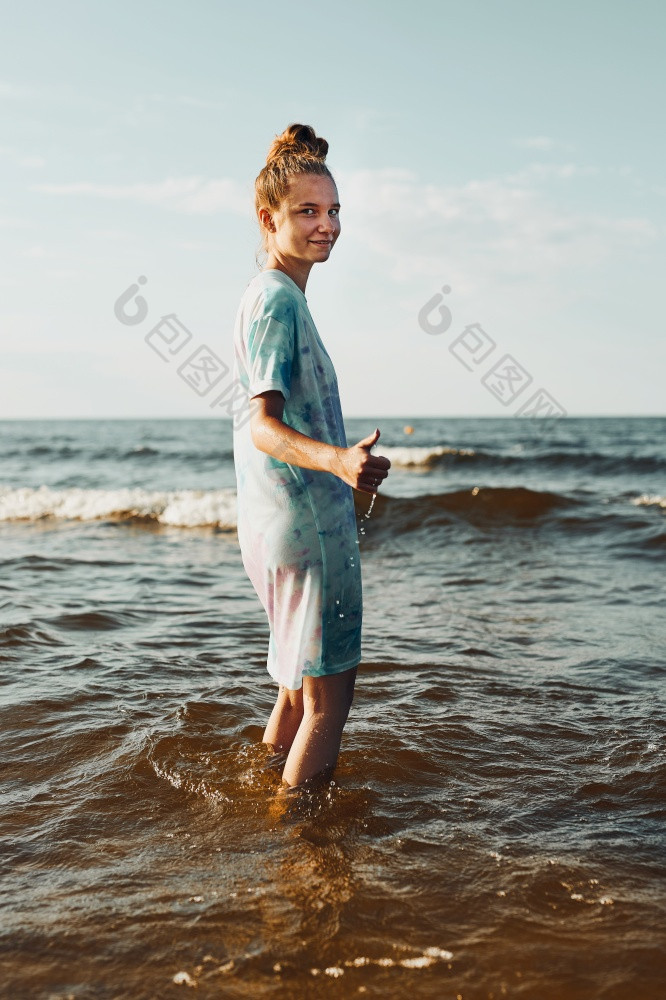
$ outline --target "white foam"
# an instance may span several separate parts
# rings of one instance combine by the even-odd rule
[[[359,956],[344,963],[347,967],[360,967],[370,965],[376,965],[382,967],[393,967],[400,966],[406,968],[426,968],[440,960],[449,961],[453,959],[452,951],[435,946],[431,946],[424,949],[423,953],[414,957],[399,959],[388,957],[371,958],[366,956]],[[316,974],[321,970],[311,970],[312,974]]]
[[[400,960],[397,964],[406,968],[423,968],[433,964],[435,960],[427,956],[423,955],[418,957]]]
[[[185,971],[180,971],[171,978],[173,982],[178,985],[186,985],[195,988],[198,986],[197,980],[192,977]]]
[[[381,455],[389,459],[393,465],[403,467],[428,467],[437,463],[444,455],[463,455],[468,456],[476,453],[471,449],[460,449],[443,446],[429,447],[409,446],[383,447],[379,446],[381,450],[377,451],[376,455]]]
[[[666,496],[642,494],[641,496],[632,500],[633,505],[655,505],[666,509]]]
[[[14,488],[0,487],[0,520],[38,520],[46,518],[88,520],[111,518],[122,520],[138,517],[150,518],[162,524],[181,527],[214,526],[228,530],[236,528],[236,494],[234,489],[202,490],[153,491],[138,488],[123,488],[115,490],[72,488],[57,490],[44,486],[37,488]]]
[[[444,960],[451,960],[453,957],[453,953],[449,950],[440,948],[436,946],[430,946],[425,949],[424,954],[427,956],[437,958]]]

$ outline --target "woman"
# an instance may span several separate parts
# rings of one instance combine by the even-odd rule
[[[238,536],[244,566],[271,624],[267,668],[280,688],[262,741],[285,758],[282,787],[295,787],[314,778],[327,778],[336,766],[343,728],[352,702],[357,667],[361,657],[362,589],[359,551],[352,488],[373,495],[388,474],[389,460],[369,453],[379,436],[379,430],[347,448],[334,367],[317,332],[304,295],[311,266],[328,260],[340,233],[338,191],[325,162],[328,145],[310,126],[292,124],[273,142],[266,163],[255,183],[255,206],[267,257],[264,269],[249,282],[239,306],[234,336],[235,378],[247,394],[251,418],[234,426],[234,450],[238,503]]]

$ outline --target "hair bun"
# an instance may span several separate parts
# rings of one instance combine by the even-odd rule
[[[308,125],[291,123],[280,136],[276,136],[268,152],[266,163],[268,165],[274,161],[287,157],[300,157],[324,161],[328,151],[328,142],[324,139],[316,136],[314,129]]]

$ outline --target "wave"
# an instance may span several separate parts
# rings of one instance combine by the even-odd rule
[[[662,456],[627,452],[610,453],[594,450],[539,449],[531,446],[517,446],[518,450],[505,452],[469,447],[456,447],[449,445],[380,445],[375,452],[388,458],[394,468],[416,473],[473,466],[476,472],[482,473],[485,469],[513,473],[520,479],[525,469],[557,472],[582,470],[591,476],[659,475],[666,472],[666,462]],[[183,462],[212,469],[233,461],[233,449],[222,447],[205,447],[199,452],[185,445],[171,449],[145,443],[129,446],[90,446],[83,444],[72,446],[55,441],[36,444],[33,440],[27,448],[11,448],[0,453],[0,459],[22,459],[49,465],[67,463],[127,463],[135,468]]]
[[[639,506],[657,506],[666,509],[666,497],[655,495],[642,494],[642,495],[632,500],[632,504]]]
[[[438,466],[473,465],[478,468],[489,467],[524,469],[526,465],[560,471],[564,469],[583,469],[594,475],[646,474],[662,473],[666,468],[666,462],[659,456],[632,454],[607,454],[595,451],[544,451],[540,453],[531,450],[504,453],[471,448],[460,448],[445,446],[378,446],[377,454],[389,458],[393,466],[404,468],[419,468],[430,469]]]
[[[236,530],[236,489],[155,491],[138,488],[96,489],[74,487],[57,489],[41,486],[37,488],[0,488],[0,521],[28,520],[33,521],[45,519],[143,521],[178,527],[212,526],[224,530]],[[455,517],[531,519],[578,502],[560,494],[536,491],[520,487],[475,487],[471,489],[409,498],[401,498],[379,494],[373,511],[397,531]],[[356,493],[355,502],[360,517],[368,510],[368,494]]]
[[[41,486],[37,488],[0,487],[0,521],[79,520],[107,520],[150,523],[175,527],[212,527],[225,531],[235,531],[237,522],[236,490],[232,488],[212,490],[150,490],[139,488],[99,489],[75,487],[57,489]],[[586,502],[558,492],[533,490],[521,486],[503,487],[475,487],[468,489],[409,497],[396,497],[379,492],[369,524],[381,534],[386,530],[395,533],[442,524],[450,524],[461,518],[475,524],[509,522],[517,523],[556,516],[567,527],[574,529],[579,522],[582,527],[589,525],[590,513],[582,511]],[[622,505],[666,507],[666,497],[646,495],[631,498],[624,493],[620,508],[606,509],[606,517],[631,526],[622,512]],[[356,511],[362,524],[369,505],[369,494],[356,492],[354,496]],[[596,506],[592,518],[599,520],[600,510]]]
[[[431,467],[442,462],[445,457],[457,456],[466,457],[476,455],[473,449],[461,449],[445,446],[428,447],[424,446],[387,446],[380,448],[377,454],[388,458],[393,466],[408,467]]]
[[[0,488],[0,521],[56,519],[95,520],[101,519],[150,521],[165,525],[180,527],[213,526],[223,530],[236,530],[236,493],[235,489],[203,490],[151,491],[138,488],[124,488],[112,490],[79,488],[53,489],[42,486],[38,488]]]
[[[666,462],[661,456],[624,453],[607,454],[602,452],[560,451],[547,451],[542,454],[526,455],[522,460],[554,470],[569,469],[585,470],[592,475],[656,474],[666,472]]]
[[[498,522],[522,522],[544,517],[558,511],[580,506],[581,502],[561,494],[545,491],[537,491],[522,487],[473,487],[475,488],[408,498],[401,498],[378,494],[372,516],[378,522],[376,528],[388,527],[393,532],[408,531],[424,527],[428,528],[440,524],[451,524],[461,518],[476,524]],[[361,519],[368,508],[368,494],[356,494],[355,499],[357,513]]]
[[[526,452],[509,454],[478,449],[440,445],[436,446],[388,446],[375,452],[389,458],[393,467],[408,470],[462,467],[474,466],[481,473],[485,468],[514,470],[519,478],[526,467],[557,472],[579,470],[587,472],[591,476],[659,475],[666,472],[666,461],[658,455],[619,454],[610,455],[598,452],[577,452],[547,451],[542,453]],[[233,460],[233,450],[219,450],[194,454],[188,451],[167,454],[169,459],[177,458],[187,462],[193,461],[216,463]],[[143,453],[132,452],[128,457],[142,457]]]
[[[198,452],[191,450],[163,450],[150,445],[138,445],[131,447],[118,448],[112,446],[94,449],[84,446],[75,447],[46,444],[40,444],[25,448],[14,448],[0,453],[1,459],[18,458],[38,458],[45,462],[59,462],[65,460],[81,459],[87,462],[94,461],[129,461],[145,459],[184,460],[191,462],[191,460],[216,462],[233,460],[233,451],[229,449],[213,449],[209,451]]]

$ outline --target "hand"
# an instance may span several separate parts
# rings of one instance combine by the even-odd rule
[[[390,461],[386,457],[371,455],[370,450],[380,436],[380,432],[378,428],[373,433],[353,446],[345,449],[338,449],[338,460],[340,468],[336,473],[339,477],[355,489],[372,494],[376,493],[378,488],[387,476],[391,465]]]

